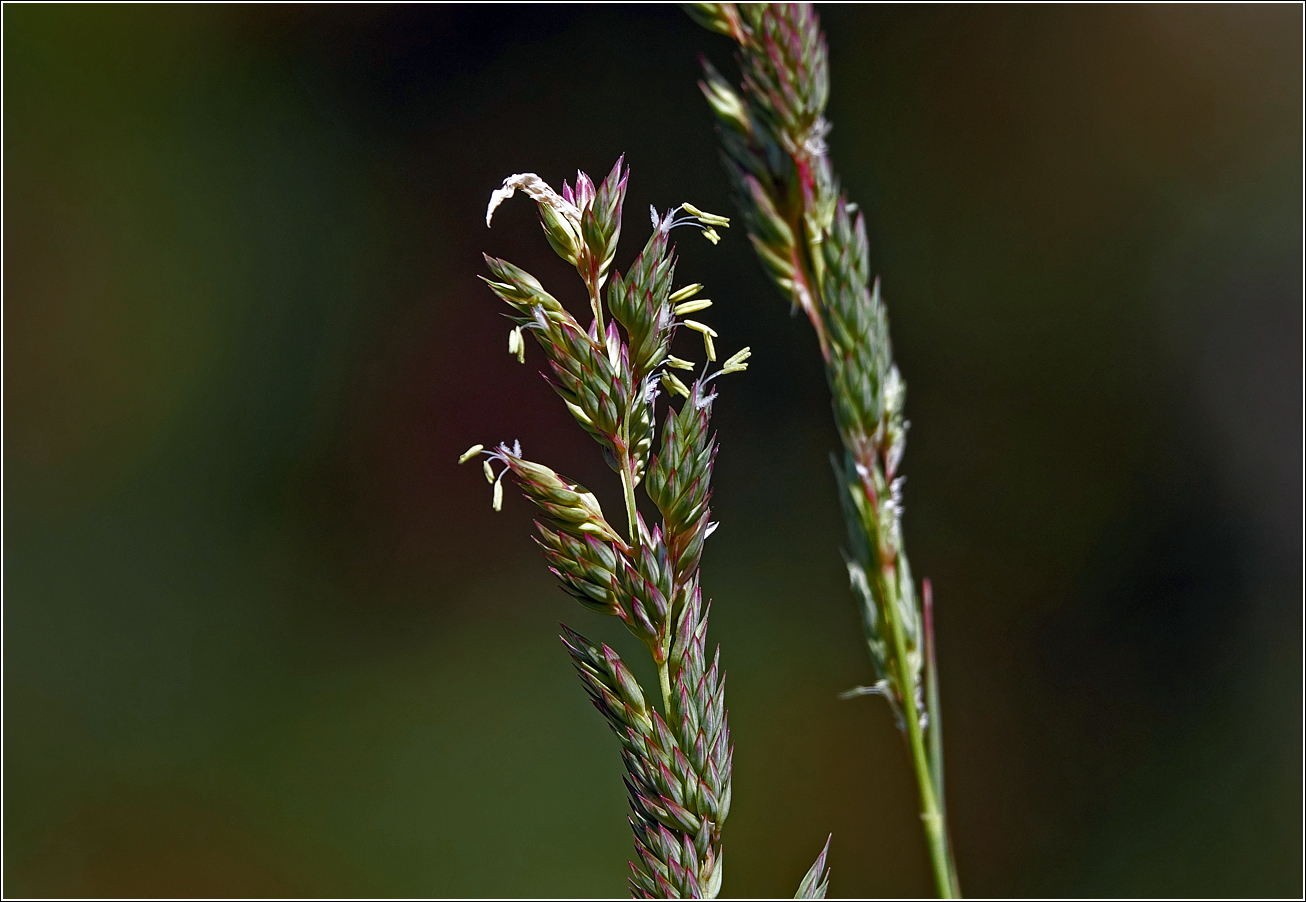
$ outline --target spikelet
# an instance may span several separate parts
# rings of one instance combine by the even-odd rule
[[[886,312],[877,282],[870,281],[865,221],[838,188],[829,159],[825,113],[829,92],[828,52],[820,24],[810,4],[719,4],[690,4],[689,15],[709,29],[731,37],[737,45],[741,84],[735,87],[706,61],[700,87],[716,118],[727,167],[751,242],[766,272],[792,306],[802,310],[814,326],[825,365],[844,455],[834,463],[849,536],[848,574],[859,607],[876,680],[872,688],[859,687],[853,694],[880,694],[888,700],[908,738],[921,790],[923,820],[940,893],[954,896],[958,891],[943,819],[942,752],[928,603],[918,598],[903,545],[901,529],[901,463],[908,424],[903,415],[905,385],[894,363]]]
[[[688,386],[667,369],[694,369],[695,363],[668,356],[671,338],[680,325],[702,334],[708,361],[716,361],[713,327],[681,316],[707,310],[713,302],[695,297],[703,286],[697,283],[674,290],[675,259],[669,235],[676,226],[693,225],[715,243],[729,219],[685,204],[664,214],[652,211],[653,232],[627,274],[611,272],[628,175],[621,159],[598,187],[584,172],[558,192],[533,172],[510,176],[490,198],[487,225],[496,207],[521,190],[537,204],[547,239],[558,255],[575,267],[590,294],[592,321],[584,327],[534,276],[506,261],[486,255],[491,290],[511,307],[510,354],[524,360],[524,335],[534,336],[550,366],[548,379],[576,421],[600,444],[606,460],[621,476],[628,511],[625,535],[609,522],[592,492],[524,456],[518,443],[470,447],[459,463],[481,455],[496,511],[503,503],[503,481],[510,473],[526,497],[544,512],[536,540],[562,587],[587,609],[619,618],[648,649],[658,669],[662,701],[660,713],[616,652],[564,627],[563,640],[585,688],[618,737],[627,774],[636,856],[631,863],[631,892],[637,897],[715,897],[722,881],[721,833],[731,805],[732,751],[718,651],[707,660],[708,605],[701,598],[698,567],[704,542],[713,529],[708,508],[715,443],[709,429],[715,377],[746,369],[747,348]],[[659,449],[653,453],[659,384],[683,399],[679,411],[668,406]],[[642,483],[662,518],[648,526],[635,508],[635,489]],[[606,283],[606,318],[598,289]]]

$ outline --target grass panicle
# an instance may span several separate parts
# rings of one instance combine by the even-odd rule
[[[905,384],[893,360],[887,316],[877,281],[871,283],[865,219],[842,193],[832,170],[825,138],[830,127],[824,115],[829,94],[828,52],[818,19],[810,4],[752,4],[706,3],[686,7],[695,21],[736,41],[742,83],[735,87],[704,59],[701,89],[716,117],[725,161],[756,256],[783,295],[812,322],[824,361],[844,453],[834,463],[848,530],[847,570],[862,615],[865,637],[877,681],[870,687],[859,687],[844,695],[880,694],[887,699],[906,738],[917,778],[923,823],[938,888],[944,897],[960,894],[945,819],[942,749],[928,588],[918,597],[903,544],[901,526],[903,477],[899,474],[908,424],[904,418]]]
[[[544,465],[525,459],[519,443],[471,447],[459,462],[481,457],[496,511],[502,504],[502,481],[508,473],[544,514],[536,540],[562,588],[589,610],[619,618],[646,647],[658,669],[661,707],[651,700],[616,652],[564,626],[562,640],[590,697],[618,737],[625,766],[636,855],[631,864],[630,888],[636,898],[716,897],[723,877],[721,836],[731,803],[732,748],[718,647],[709,657],[707,642],[709,604],[701,598],[699,566],[703,545],[714,529],[709,506],[716,446],[710,423],[717,377],[747,369],[747,347],[687,384],[669,371],[699,366],[668,354],[672,338],[682,326],[701,335],[709,362],[715,360],[715,329],[683,315],[709,308],[698,283],[672,290],[676,263],[669,233],[678,226],[693,226],[714,244],[729,220],[685,204],[664,214],[652,210],[652,234],[627,274],[612,273],[628,173],[620,159],[599,186],[583,173],[558,193],[533,172],[510,176],[490,198],[487,226],[497,206],[520,190],[535,200],[549,245],[578,271],[590,298],[592,320],[585,327],[532,275],[506,261],[486,255],[488,286],[511,308],[508,352],[524,363],[526,333],[533,335],[549,364],[551,384],[578,423],[601,447],[606,461],[620,476],[626,506],[624,532],[607,519],[595,495]],[[679,409],[668,403],[655,453],[657,403],[664,387],[681,399]],[[636,491],[640,485],[661,518],[650,527],[637,508]],[[810,896],[827,885],[809,875],[804,885]]]

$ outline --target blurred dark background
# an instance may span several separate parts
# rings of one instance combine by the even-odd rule
[[[622,270],[646,237],[648,203],[732,211],[708,113],[695,87],[698,50],[729,67],[730,47],[668,6],[25,6],[4,8],[4,428],[4,888],[8,895],[622,895],[630,840],[616,744],[588,703],[555,636],[559,619],[634,654],[630,638],[559,593],[529,538],[532,510],[513,491],[497,516],[479,471],[453,463],[468,444],[509,439],[618,504],[612,477],[536,373],[509,358],[500,305],[477,279],[484,249],[531,269],[568,302],[584,296],[541,239],[532,204],[516,198],[484,229],[485,201],[506,174],[535,170],[556,186],[580,167],[600,176],[623,151],[632,168]],[[964,890],[973,895],[1299,895],[1302,891],[1302,9],[1285,6],[825,8],[832,53],[832,156],[849,192],[865,209],[910,395],[905,532],[915,571],[935,581],[951,819]],[[843,535],[827,455],[837,444],[811,329],[788,315],[736,228],[718,249],[683,231],[680,280],[707,282],[724,348],[754,347],[754,369],[722,382],[715,509],[722,524],[704,560],[738,748],[724,894],[787,896],[831,830],[834,895],[921,895],[931,890],[906,757],[883,703],[834,697],[870,676],[838,551]]]

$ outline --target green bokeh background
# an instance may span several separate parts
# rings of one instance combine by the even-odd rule
[[[632,167],[623,270],[646,234],[647,204],[732,208],[696,80],[698,49],[728,66],[727,42],[699,30],[673,7],[6,6],[4,10],[4,889],[7,895],[622,895],[630,846],[616,745],[586,700],[555,637],[559,619],[635,654],[628,638],[557,591],[529,539],[531,511],[514,493],[496,516],[479,473],[452,463],[467,444],[507,439],[620,504],[609,473],[534,371],[509,359],[501,310],[477,279],[483,249],[532,269],[568,301],[582,296],[540,237],[529,203],[509,202],[486,232],[483,204],[506,174],[532,169],[556,184],[578,166],[600,174],[624,151]],[[829,7],[834,165],[865,210],[910,396],[905,533],[915,570],[935,583],[952,826],[964,890],[973,895],[1300,895],[1302,888],[1301,7]],[[724,894],[786,896],[831,831],[834,895],[921,895],[931,891],[905,754],[883,704],[834,696],[870,676],[838,553],[842,530],[827,455],[837,444],[813,338],[764,281],[742,235],[733,229],[719,249],[683,233],[680,276],[708,283],[724,348],[752,345],[755,367],[721,386],[715,535],[702,566],[728,678],[736,767]]]

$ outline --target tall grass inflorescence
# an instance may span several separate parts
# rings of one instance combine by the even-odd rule
[[[918,782],[922,820],[938,890],[946,898],[960,894],[946,825],[941,728],[934,650],[931,589],[927,579],[918,596],[905,553],[901,528],[903,478],[899,473],[908,425],[903,416],[905,384],[893,360],[886,313],[877,280],[871,285],[864,219],[841,191],[832,170],[825,139],[830,127],[824,115],[829,93],[827,45],[811,4],[758,4],[702,3],[686,7],[697,22],[736,41],[742,84],[737,90],[705,59],[701,88],[716,116],[725,159],[756,254],[779,290],[812,322],[823,357],[844,452],[835,465],[850,545],[846,560],[851,585],[861,610],[866,642],[877,680],[872,686],[853,689],[844,696],[879,694],[888,701],[905,736]]]
[[[621,482],[625,504],[624,531],[611,524],[592,493],[541,464],[523,458],[519,443],[469,448],[459,463],[481,456],[496,511],[502,506],[502,480],[510,472],[527,497],[545,513],[536,541],[563,588],[589,610],[619,618],[646,647],[658,669],[661,707],[651,700],[617,653],[564,626],[562,638],[588,694],[620,740],[637,860],[631,863],[630,889],[636,898],[714,898],[723,877],[721,835],[731,804],[732,749],[718,649],[708,658],[708,605],[700,597],[699,564],[704,543],[717,525],[710,520],[710,484],[716,448],[709,426],[717,377],[747,369],[749,349],[742,349],[717,366],[716,331],[688,316],[710,308],[699,283],[672,290],[676,264],[669,232],[682,225],[696,227],[715,245],[728,220],[684,204],[663,214],[651,210],[652,234],[625,276],[610,272],[620,232],[628,173],[620,159],[598,187],[584,172],[558,193],[532,172],[510,176],[492,195],[486,217],[487,227],[498,205],[521,189],[536,202],[547,240],[558,255],[575,267],[587,289],[592,320],[586,329],[532,275],[506,261],[486,255],[489,288],[511,307],[508,352],[524,363],[526,333],[534,337],[550,366],[552,385],[580,426],[596,441]],[[702,367],[670,354],[671,339],[681,328],[699,333],[707,361]],[[824,898],[828,877],[824,850],[800,887],[800,898]],[[662,389],[682,400],[678,411],[668,404],[655,454],[656,410]],[[661,519],[650,528],[637,506],[636,492],[641,487]],[[673,371],[700,373],[682,380]]]

